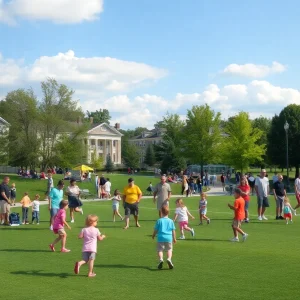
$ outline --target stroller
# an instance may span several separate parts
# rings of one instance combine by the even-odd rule
[[[10,214],[9,217],[9,222],[10,226],[19,226],[20,224],[20,218],[19,213],[14,213],[14,212]]]

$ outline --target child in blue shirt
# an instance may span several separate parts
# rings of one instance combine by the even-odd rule
[[[174,221],[168,218],[169,210],[168,206],[163,205],[161,209],[162,218],[158,219],[155,225],[153,234],[151,235],[153,240],[157,234],[157,251],[159,260],[158,269],[162,269],[163,265],[163,251],[167,252],[167,262],[169,269],[173,269],[174,266],[172,262],[172,254],[173,246],[176,242],[176,237]]]

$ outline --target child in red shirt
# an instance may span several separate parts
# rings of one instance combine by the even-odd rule
[[[240,189],[235,187],[234,192],[234,196],[235,200],[234,205],[228,204],[228,207],[233,210],[234,210],[234,217],[232,225],[233,232],[235,237],[230,240],[233,242],[239,242],[238,233],[242,234],[243,241],[247,240],[248,234],[242,231],[241,226],[243,219],[244,221],[245,215],[245,202],[241,195],[242,193]]]

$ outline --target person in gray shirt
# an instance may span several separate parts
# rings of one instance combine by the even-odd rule
[[[266,174],[266,170],[262,168],[260,175],[256,178],[255,183],[255,189],[257,197],[258,205],[258,220],[268,220],[265,216],[264,214],[267,207],[269,207],[268,194],[269,196],[269,181],[267,177],[265,176]]]
[[[164,205],[169,205],[169,200],[171,196],[171,189],[170,185],[166,182],[166,176],[164,175],[162,176],[161,177],[161,182],[156,185],[154,189],[153,196],[153,200],[154,204],[156,203],[158,211],[159,211],[159,217],[161,217],[161,207]]]

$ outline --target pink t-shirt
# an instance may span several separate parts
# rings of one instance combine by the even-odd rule
[[[59,209],[56,215],[55,216],[53,224],[53,228],[54,230],[63,229],[64,227],[64,221],[66,218],[66,210],[64,209]]]
[[[100,230],[92,226],[82,229],[81,233],[83,234],[83,240],[84,238],[82,252],[92,252],[96,253],[97,251],[97,237],[101,235]]]

